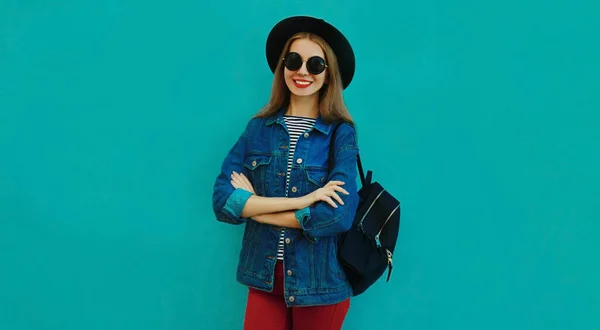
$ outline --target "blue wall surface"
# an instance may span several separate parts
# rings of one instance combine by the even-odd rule
[[[359,141],[364,164],[403,204],[401,230],[391,283],[379,282],[364,295],[354,299],[344,329],[492,330],[519,329],[567,330],[600,329],[600,265],[599,261],[600,137],[600,6],[594,1],[374,1],[184,1],[157,2],[133,0],[81,1],[1,0],[0,5],[0,330],[125,330],[241,329],[247,290],[235,281],[235,269],[243,228],[216,222],[211,209],[212,184],[225,154],[248,120],[267,100],[272,76],[265,62],[264,43],[271,26],[288,15],[307,14],[326,18],[346,33],[356,50],[357,68],[354,83],[345,92],[346,101],[359,126]]]

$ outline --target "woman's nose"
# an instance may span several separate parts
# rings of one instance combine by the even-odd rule
[[[308,75],[308,71],[306,67],[306,61],[303,61],[302,66],[298,69],[298,73],[305,76]]]

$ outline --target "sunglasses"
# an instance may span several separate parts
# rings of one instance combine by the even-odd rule
[[[306,65],[307,71],[312,74],[317,75],[321,73],[328,67],[324,59],[318,56],[313,56],[306,60]],[[304,61],[299,54],[294,52],[290,52],[283,58],[283,62],[285,66],[288,70],[295,71],[301,68]]]

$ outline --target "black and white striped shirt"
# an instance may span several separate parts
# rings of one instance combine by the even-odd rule
[[[290,174],[295,152],[296,143],[300,135],[310,130],[316,122],[316,119],[306,117],[292,116],[286,115],[284,118],[290,137],[289,148],[289,154],[287,166],[286,185],[286,198],[288,195],[288,191],[290,179]],[[284,236],[285,232],[282,228],[278,248],[277,260],[283,260],[284,248]]]

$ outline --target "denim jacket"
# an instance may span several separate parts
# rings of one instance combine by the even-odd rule
[[[335,165],[331,173],[327,171],[329,142],[333,125],[318,117],[315,126],[300,136],[296,145],[290,177],[288,197],[298,197],[311,193],[333,179],[346,183],[342,186],[350,195],[338,194],[345,203],[335,208],[324,202],[318,202],[306,208],[294,211],[302,229],[285,228],[284,261],[284,294],[287,306],[304,306],[332,304],[350,297],[352,292],[344,273],[337,260],[337,235],[350,229],[357,207],[358,199],[356,178],[358,174],[356,165],[358,150],[354,127],[346,123],[341,123],[336,135]],[[278,244],[280,237],[280,228],[241,217],[242,209],[252,194],[245,190],[233,188],[230,182],[232,172],[244,173],[251,182],[257,195],[268,197],[285,197],[289,144],[289,137],[282,111],[269,118],[254,118],[250,120],[238,140],[228,152],[214,186],[213,209],[218,221],[245,226],[236,277],[239,282],[250,287],[272,292]]]

